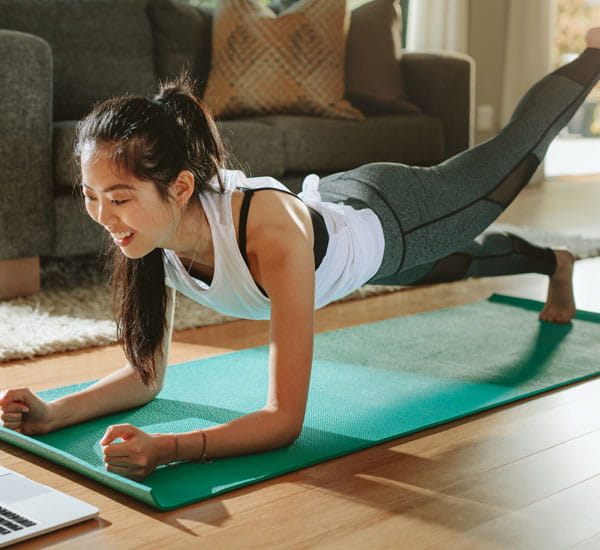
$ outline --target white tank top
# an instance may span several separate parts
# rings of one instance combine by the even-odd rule
[[[267,187],[288,190],[283,184],[270,177],[246,178],[241,171],[222,170],[220,173],[225,187],[225,193],[220,192],[216,181],[211,183],[212,190],[200,194],[201,203],[209,223],[213,242],[215,266],[212,281],[208,284],[191,276],[183,265],[175,252],[171,250],[164,250],[166,284],[192,299],[221,313],[248,319],[270,319],[270,300],[262,294],[254,281],[241,253],[237,242],[231,204],[232,191],[239,187],[248,188]],[[319,178],[313,174],[304,179],[302,192],[298,196],[303,202],[316,210],[323,216],[329,235],[327,251],[315,274],[315,308],[320,308],[333,301],[342,298],[369,280],[379,269],[384,253],[384,238],[380,220],[371,209],[357,210],[345,205],[322,202],[318,190]]]

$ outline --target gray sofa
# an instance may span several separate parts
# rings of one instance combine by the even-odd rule
[[[96,253],[102,244],[103,233],[86,215],[75,188],[77,168],[71,160],[75,123],[99,100],[122,93],[153,94],[157,80],[174,76],[186,62],[200,82],[206,81],[210,63],[211,13],[170,0],[0,0],[0,56],[2,67],[0,78],[0,271],[26,265],[5,260],[44,257],[64,257]],[[218,121],[236,166],[251,175],[272,175],[297,190],[302,177],[309,173],[327,174],[375,161],[391,161],[422,165],[434,164],[471,145],[472,63],[468,58],[442,54],[406,53],[399,64],[409,98],[421,111],[409,113],[380,113],[361,120],[328,119],[304,116],[269,116]]]

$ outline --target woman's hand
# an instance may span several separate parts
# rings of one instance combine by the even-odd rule
[[[45,434],[52,430],[53,410],[51,404],[45,401],[40,398],[28,388],[19,388],[0,392],[0,422],[3,427],[28,435],[41,434]]]
[[[138,481],[146,477],[158,466],[175,460],[176,441],[173,434],[149,434],[129,424],[111,425],[100,442],[103,449],[106,466],[106,470]],[[121,442],[113,442],[120,438]]]

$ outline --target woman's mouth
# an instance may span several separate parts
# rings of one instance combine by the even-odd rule
[[[127,246],[133,238],[135,232],[123,232],[119,233],[110,233],[114,241],[118,246],[123,247]]]

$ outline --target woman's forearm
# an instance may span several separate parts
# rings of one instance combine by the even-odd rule
[[[269,451],[290,444],[299,436],[302,426],[302,419],[292,418],[281,411],[277,411],[266,408],[238,418],[230,422],[202,430],[204,438],[199,430],[178,434],[178,459],[184,461],[193,461],[202,460],[204,453],[210,460]]]
[[[278,337],[279,345],[271,346],[269,366],[270,372],[269,395],[265,408],[239,417],[232,421],[205,429],[204,436],[198,430],[178,435],[179,460],[199,460],[205,452],[210,459],[230,457],[269,451],[290,444],[298,438],[302,429],[307,401],[312,358],[312,341],[309,330],[305,330],[307,336],[303,338],[303,329],[297,328],[290,338],[283,338],[272,327],[272,333]]]
[[[146,404],[155,397],[163,385],[166,373],[171,340],[176,297],[174,289],[170,289],[166,315],[166,327],[164,348],[157,362],[155,388],[146,387],[132,366],[128,363],[120,369],[104,377],[85,389],[56,400],[49,404],[53,410],[51,431],[57,429],[101,416],[129,409]]]
[[[53,409],[51,430],[55,430],[90,419],[128,409],[145,404],[152,400],[159,391],[145,386],[135,371],[128,364],[118,370],[101,379],[89,387],[51,402],[49,406]]]

